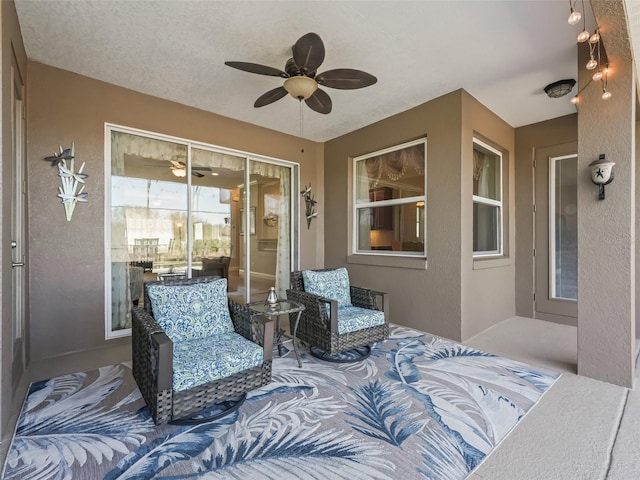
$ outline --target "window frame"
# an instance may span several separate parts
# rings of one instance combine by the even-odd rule
[[[473,251],[473,257],[478,258],[499,257],[504,256],[504,186],[503,182],[504,170],[504,158],[503,154],[500,150],[473,136],[473,145],[472,152],[478,146],[496,155],[499,160],[499,196],[500,200],[496,200],[481,196],[472,194],[473,205],[477,204],[498,208],[498,222],[496,230],[496,235],[498,246],[498,250],[484,251]],[[472,209],[472,222],[475,223],[475,215]],[[472,224],[472,238],[474,233]]]
[[[427,148],[427,136],[421,138],[351,158],[351,192],[351,238],[350,255],[363,257],[406,257],[412,259],[426,259],[427,253],[427,161],[428,157]],[[358,178],[357,169],[358,163],[369,158],[408,148],[420,144],[424,144],[424,175],[423,194],[415,196],[385,200],[362,202],[357,201],[357,188]],[[359,219],[359,210],[372,208],[414,204],[423,201],[423,205],[418,208],[424,208],[424,220],[422,228],[424,251],[413,252],[409,251],[377,250],[362,250],[358,249]]]

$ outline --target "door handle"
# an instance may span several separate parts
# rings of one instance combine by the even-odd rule
[[[20,267],[24,267],[25,266],[25,262],[24,261],[22,262],[12,262],[12,268]],[[17,248],[17,242],[14,240],[12,240],[11,243],[11,248],[13,249]]]

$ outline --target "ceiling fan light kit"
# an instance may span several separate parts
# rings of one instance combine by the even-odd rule
[[[283,87],[293,98],[300,100],[306,100],[313,95],[318,88],[317,82],[312,78],[304,76],[296,76],[285,79]]]
[[[316,33],[311,32],[300,37],[292,47],[292,57],[286,61],[284,70],[264,65],[246,62],[230,61],[225,62],[226,65],[246,72],[269,76],[284,78],[284,84],[265,93],[255,101],[254,107],[259,108],[270,104],[284,97],[288,94],[300,101],[304,100],[308,107],[321,114],[329,114],[332,109],[332,102],[330,96],[318,86],[347,90],[364,88],[377,83],[376,77],[366,72],[354,69],[343,68],[330,70],[317,74],[317,70],[325,59],[325,49],[322,40]]]

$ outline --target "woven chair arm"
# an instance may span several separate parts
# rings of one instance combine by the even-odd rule
[[[337,301],[306,292],[291,289],[287,291],[287,299],[301,303],[306,307],[302,314],[302,318],[306,321],[316,325],[317,328],[321,328],[326,331],[337,332]]]
[[[264,353],[264,362],[272,360],[272,355],[274,328],[274,319],[253,315],[248,307],[233,300],[229,299],[229,309],[236,333],[237,333],[257,344],[263,347]]]
[[[134,337],[132,341],[132,358],[134,365],[134,371],[139,372],[146,378],[150,380],[154,390],[158,391],[170,389],[172,385],[172,371],[173,343],[162,328],[148,312],[142,308],[134,307],[132,311],[132,328]]]
[[[384,311],[385,322],[389,324],[389,295],[387,293],[360,287],[351,286],[351,290],[352,304],[358,307]]]
[[[251,313],[247,306],[239,303],[231,299],[228,300],[229,312],[236,332],[249,340],[255,341],[252,329],[252,318]]]

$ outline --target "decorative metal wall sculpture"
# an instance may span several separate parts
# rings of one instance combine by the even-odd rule
[[[60,145],[60,151],[43,159],[52,163],[51,166],[57,166],[62,185],[58,188],[60,193],[56,195],[61,198],[61,202],[65,209],[66,220],[70,221],[77,202],[87,202],[88,193],[84,192],[85,185],[85,180],[89,175],[82,173],[85,163],[84,161],[76,173],[75,166],[74,143],[70,148],[64,149]]]
[[[301,195],[304,197],[306,208],[305,212],[308,230],[310,228],[311,220],[318,215],[314,208],[317,203],[315,199],[315,195],[311,194],[311,184],[308,185],[303,188],[305,189],[301,191]]]

